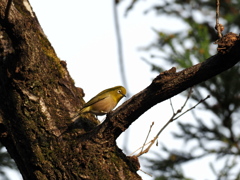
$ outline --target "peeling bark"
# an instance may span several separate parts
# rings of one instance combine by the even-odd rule
[[[83,98],[84,94],[81,88],[75,87],[66,67],[66,62],[60,61],[51,45],[44,34],[33,11],[26,0],[13,0],[11,7],[7,8],[8,0],[0,0],[0,103],[0,142],[4,144],[10,154],[14,159],[24,179],[28,180],[59,179],[79,179],[90,180],[94,179],[133,180],[141,179],[136,172],[139,168],[137,157],[128,157],[116,146],[116,138],[132,124],[136,119],[153,106],[179,93],[192,86],[208,79],[230,68],[240,60],[239,37],[236,35],[227,51],[211,57],[204,62],[177,73],[174,68],[158,75],[148,87],[131,98],[115,111],[108,114],[107,118],[100,126],[93,115],[88,115],[77,120],[78,123],[73,123],[72,119],[83,105]],[[72,125],[78,125],[77,129],[71,129]],[[221,42],[221,49],[227,47]]]

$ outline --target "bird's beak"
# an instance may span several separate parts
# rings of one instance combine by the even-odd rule
[[[126,96],[126,95],[122,93],[121,93],[125,98]]]

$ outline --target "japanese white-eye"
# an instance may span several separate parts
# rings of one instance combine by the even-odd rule
[[[104,90],[91,99],[85,104],[84,103],[82,110],[81,108],[80,114],[87,113],[92,113],[96,115],[103,115],[109,113],[112,109],[116,108],[115,107],[122,98],[125,97],[126,93],[126,89],[124,87],[120,86],[115,86],[117,87],[114,87]]]

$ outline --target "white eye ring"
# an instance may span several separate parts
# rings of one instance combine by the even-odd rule
[[[120,94],[121,94],[121,90],[116,91]]]

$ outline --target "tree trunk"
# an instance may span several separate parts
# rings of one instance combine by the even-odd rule
[[[0,71],[1,85],[0,89],[1,137],[1,141],[6,147],[11,156],[13,157],[24,179],[32,180],[55,179],[87,179],[91,180],[96,179],[141,179],[136,173],[137,168],[132,165],[131,158],[127,158],[117,146],[114,141],[109,142],[105,141],[96,141],[96,139],[81,138],[81,134],[85,133],[97,125],[97,122],[92,115],[86,120],[80,120],[82,128],[75,132],[79,136],[77,140],[75,135],[67,133],[59,137],[60,133],[66,130],[72,119],[79,110],[83,103],[83,92],[80,88],[76,88],[73,81],[67,71],[65,62],[59,60],[41,28],[27,1],[17,0],[12,2],[9,12],[9,16],[6,17],[7,0],[1,0],[0,4],[1,18],[1,48]]]
[[[12,0],[14,1],[0,0],[0,91],[0,140],[5,146],[17,165],[24,179],[29,180],[72,179],[95,180],[134,180],[141,179],[137,173],[139,166],[137,157],[127,157],[116,145],[116,138],[124,131],[142,114],[154,105],[171,97],[194,85],[210,78],[226,70],[239,61],[240,54],[238,36],[233,41],[232,48],[224,54],[220,53],[210,58],[205,62],[177,73],[174,68],[169,71],[162,73],[145,89],[126,102],[115,111],[109,114],[104,122],[99,125],[97,119],[92,115],[81,117],[73,124],[72,120],[84,103],[83,98],[84,94],[82,88],[76,88],[66,68],[66,62],[60,61],[43,32],[33,11],[27,0]]]

